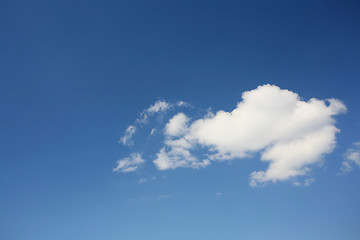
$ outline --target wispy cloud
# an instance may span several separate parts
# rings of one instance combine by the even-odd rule
[[[150,132],[151,137],[152,136],[156,134],[156,128],[153,128]]]
[[[176,107],[186,107],[191,105],[184,101],[179,101],[175,103],[171,103],[167,102],[164,100],[158,100],[140,113],[140,115],[135,121],[133,125],[128,126],[124,133],[124,135],[120,138],[119,143],[122,143],[123,145],[132,146],[134,143],[132,139],[135,134],[137,130],[137,128],[141,128],[144,124],[148,123],[149,119],[158,113],[164,113],[169,110]],[[150,133],[150,135],[155,135],[156,132],[156,128],[153,128]]]
[[[154,103],[154,104],[150,106],[146,109],[141,112],[140,117],[134,122],[142,124],[147,122],[150,117],[159,112],[164,112],[171,108],[172,106],[173,105],[163,100],[159,100]]]
[[[136,131],[136,127],[132,125],[130,125],[125,131],[125,133],[123,137],[121,137],[119,142],[123,143],[122,144],[130,146],[133,145],[132,137],[135,133]]]
[[[353,166],[355,165],[359,167],[360,167],[360,142],[356,142],[352,144],[353,146],[347,149],[347,151],[343,154],[344,159],[341,166],[340,171],[338,174],[338,175],[342,175],[347,173],[353,170]]]
[[[311,184],[316,180],[313,178],[307,178],[302,182],[298,181],[294,181],[293,184],[295,186],[303,186],[307,187],[311,186]]]
[[[140,153],[133,153],[129,156],[131,157],[124,158],[117,161],[117,165],[113,170],[114,172],[118,172],[120,171],[124,173],[131,172],[137,170],[139,166],[145,162],[145,161]]]
[[[138,184],[142,184],[146,183],[150,181],[155,181],[158,179],[154,176],[147,178],[140,178],[137,182]]]

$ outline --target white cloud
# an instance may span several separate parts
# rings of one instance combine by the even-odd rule
[[[340,131],[334,126],[335,122],[333,116],[346,112],[346,107],[341,101],[334,99],[320,100],[313,98],[308,101],[302,101],[298,94],[287,90],[283,90],[273,85],[263,85],[251,91],[243,92],[242,101],[238,103],[236,108],[232,112],[220,111],[213,115],[208,114],[205,118],[194,121],[189,127],[186,123],[190,120],[182,113],[175,115],[167,124],[165,130],[166,138],[164,142],[165,146],[160,150],[154,163],[160,170],[173,169],[179,167],[192,167],[207,166],[211,161],[226,160],[248,157],[257,152],[261,153],[261,160],[269,163],[269,167],[264,171],[255,171],[250,176],[250,185],[255,186],[262,185],[266,183],[292,179],[309,173],[313,165],[321,163],[323,155],[332,151],[336,143],[335,134]],[[210,154],[205,160],[199,161],[191,152],[192,148],[199,144],[210,149]]]
[[[132,125],[130,125],[125,131],[125,133],[123,137],[121,137],[119,143],[120,141],[123,145],[127,145],[129,146],[133,145],[132,137],[135,133],[136,131],[136,127]]]
[[[171,108],[180,107],[186,107],[191,105],[186,102],[180,101],[173,103],[169,103],[163,100],[158,100],[152,105],[147,108],[141,112],[139,118],[136,119],[134,125],[130,125],[125,131],[124,135],[120,138],[119,143],[122,143],[123,145],[132,146],[134,143],[132,139],[134,134],[137,132],[137,127],[141,128],[143,124],[147,123],[150,117],[154,116],[157,113],[165,112]],[[113,171],[130,172],[136,170],[140,164],[144,162],[140,154],[134,153],[127,158],[122,159],[118,161],[118,166]],[[174,158],[175,156],[179,156],[183,155],[187,151],[183,151],[183,153],[176,149],[174,149],[170,155],[169,153],[169,158]],[[178,133],[182,130],[176,129],[175,125],[169,128],[170,133]],[[156,128],[152,128],[149,135],[155,135],[157,131]],[[177,124],[176,120],[173,124]],[[176,142],[172,143],[176,145]]]
[[[268,84],[260,86],[253,90],[244,92],[241,100],[237,105],[235,109],[229,112],[221,110],[215,113],[209,108],[208,113],[202,118],[193,121],[183,113],[177,113],[167,122],[163,132],[164,141],[153,162],[159,170],[174,169],[179,167],[196,168],[206,167],[212,162],[246,158],[251,158],[258,152],[261,160],[269,165],[266,169],[254,171],[250,174],[249,184],[254,187],[264,185],[269,182],[291,180],[294,185],[300,185],[309,186],[314,179],[308,177],[313,167],[318,166],[323,162],[324,155],[332,152],[336,144],[336,134],[340,131],[335,126],[335,116],[346,111],[345,105],[337,99],[331,99],[321,100],[314,98],[307,101],[301,99],[297,93]],[[156,113],[165,112],[172,108],[190,105],[184,102],[170,103],[160,100],[143,111],[133,125],[128,128],[120,141],[127,146],[132,144],[131,138],[136,130],[135,126],[140,127],[145,123]],[[352,148],[344,155],[345,159],[341,171],[345,172],[351,170],[353,164],[360,165],[360,152],[358,148]],[[126,172],[135,170],[138,165],[125,165],[132,157],[121,160],[123,162],[114,171]],[[161,132],[152,128],[150,135]],[[298,180],[302,176],[302,181]]]
[[[129,156],[131,157],[124,158],[117,161],[117,165],[116,168],[113,169],[113,171],[118,172],[120,171],[124,173],[131,172],[137,170],[139,166],[145,162],[145,161],[140,153],[133,153]]]
[[[194,143],[190,140],[183,136],[187,133],[188,128],[187,123],[189,119],[186,115],[182,113],[177,113],[174,117],[170,119],[165,128],[165,132],[166,138],[164,142],[165,146],[157,154],[157,158],[153,161],[159,170],[174,169],[178,167],[190,167],[195,168],[204,167],[208,165],[210,161],[206,159],[200,162],[196,157],[191,154],[190,149],[193,148]]]
[[[172,118],[170,120],[166,125],[165,130],[165,134],[175,137],[184,135],[188,129],[187,124],[187,123],[190,119],[183,113],[178,113]]]
[[[177,103],[169,103],[164,100],[158,100],[152,105],[151,105],[140,113],[140,115],[135,121],[134,125],[130,125],[125,131],[124,136],[120,137],[119,143],[121,143],[124,145],[131,146],[135,143],[132,140],[133,135],[135,134],[137,130],[137,126],[141,128],[143,124],[147,123],[150,117],[154,116],[156,113],[165,112],[170,109],[176,107],[186,107],[191,105],[186,102],[182,101],[178,101]],[[156,134],[156,128],[153,128],[150,133],[151,136]]]
[[[184,101],[178,101],[176,104],[176,106],[181,107],[190,107],[193,106],[189,103]]]
[[[187,105],[187,103],[183,101],[178,101],[177,104],[177,106],[183,106]]]
[[[339,175],[345,174],[353,169],[353,165],[358,165],[356,166],[360,167],[360,142],[355,142],[354,144],[353,142],[353,147],[348,148],[346,152],[344,154],[344,160],[340,169]]]
[[[164,146],[157,155],[156,159],[153,161],[157,168],[160,170],[174,169],[178,167],[185,167],[196,168],[205,167],[210,164],[210,161],[206,159],[202,161],[200,161],[190,153],[189,149],[184,148],[180,147],[171,147],[168,151]]]
[[[251,173],[251,185],[254,186],[259,183],[261,184],[270,181],[275,182],[279,180],[286,180],[297,176],[306,175],[310,170],[309,166],[316,163],[320,163],[322,154],[333,152],[332,151],[335,146],[335,134],[338,130],[333,126],[326,126],[315,132],[310,133],[302,138],[275,143],[269,147],[262,153],[261,160],[270,162],[268,169],[265,171],[259,171]]]
[[[170,108],[170,104],[163,100],[158,100],[160,101],[157,101],[146,110],[149,113],[155,113],[161,111],[165,111]]]
[[[160,112],[164,112],[171,108],[173,105],[163,100],[159,100],[154,103],[154,104],[150,106],[141,113],[139,118],[136,121],[136,123],[138,123],[142,124],[147,122],[149,117],[153,116],[156,113]]]
[[[171,103],[167,102],[164,100],[159,100],[154,103],[154,104],[150,106],[146,109],[142,111],[139,118],[137,120],[136,118],[136,123],[138,123],[142,124],[147,122],[149,118],[150,117],[157,113],[164,112],[165,112],[175,107],[188,107],[191,105],[190,104],[184,101],[179,101],[175,103]]]
[[[282,90],[274,85],[263,85],[254,90],[243,93],[242,100],[232,112],[218,111],[214,117],[195,121],[191,127],[191,134],[195,138],[202,144],[212,146],[220,153],[228,153],[235,157],[244,157],[249,153],[261,150],[275,142],[289,142],[289,140],[300,139],[311,133],[334,123],[332,116],[346,109],[338,100],[329,100],[330,106],[326,106],[326,102],[315,99],[305,102],[300,100],[298,95],[287,90]]]

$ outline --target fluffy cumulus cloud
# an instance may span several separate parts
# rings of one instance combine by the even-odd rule
[[[165,137],[164,146],[157,155],[156,159],[153,161],[159,170],[174,169],[178,167],[190,167],[195,168],[204,167],[208,165],[210,161],[206,159],[201,161],[196,157],[191,154],[191,149],[193,149],[195,143],[189,138],[185,135],[189,132],[188,124],[187,124],[190,119],[183,113],[179,113],[172,117],[168,122],[165,127]]]
[[[275,182],[281,180],[286,180],[308,174],[312,165],[321,162],[323,154],[330,153],[335,145],[335,134],[339,131],[334,125],[335,121],[333,116],[346,111],[344,104],[338,100],[334,99],[320,100],[314,98],[307,101],[302,101],[298,94],[287,90],[283,90],[273,85],[265,85],[243,93],[242,100],[232,112],[218,111],[215,115],[196,120],[189,126],[186,125],[188,118],[182,114],[175,115],[166,126],[165,133],[179,138],[165,141],[165,146],[158,154],[158,158],[153,162],[161,169],[184,167],[196,167],[209,165],[209,160],[214,161],[228,160],[249,157],[260,151],[261,160],[269,163],[268,169],[260,171],[254,171],[250,176],[250,186],[258,186],[270,181]],[[197,144],[209,149],[210,153],[205,160],[200,161],[188,151]],[[174,142],[181,146],[174,147]],[[169,151],[164,150],[170,145]]]
[[[166,135],[173,136],[180,136],[184,135],[187,129],[187,123],[190,119],[183,113],[178,113],[172,118],[170,120],[166,125],[165,130]]]
[[[256,153],[260,153],[260,160],[265,162],[269,166],[265,169],[254,171],[250,174],[250,185],[254,187],[263,185],[269,182],[292,180],[295,185],[309,185],[315,179],[306,177],[304,183],[300,183],[297,177],[309,175],[312,167],[321,164],[324,155],[332,152],[336,143],[336,135],[339,131],[335,126],[334,116],[346,112],[346,107],[342,102],[336,99],[321,100],[314,98],[307,101],[302,100],[297,93],[267,84],[242,94],[242,100],[237,104],[235,109],[229,112],[221,110],[215,113],[207,114],[202,118],[193,120],[183,113],[177,113],[168,121],[164,128],[163,144],[153,161],[157,168],[161,170],[172,169],[182,167],[199,168],[208,166],[212,162],[246,158],[250,159]],[[353,160],[358,156],[354,151],[348,154]],[[157,110],[161,107],[152,107]]]
[[[121,159],[117,161],[117,166],[112,170],[118,173],[119,171],[124,173],[131,172],[137,170],[139,166],[145,162],[145,161],[140,153],[132,153],[129,157]]]
[[[345,174],[346,173],[352,170],[354,165],[360,167],[360,142],[355,142],[352,147],[348,148],[346,152],[344,154],[344,161],[343,161],[341,166],[339,175]]]

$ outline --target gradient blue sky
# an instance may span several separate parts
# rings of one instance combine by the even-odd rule
[[[346,174],[338,176],[347,149],[360,140],[360,29],[360,5],[358,1],[28,1],[0,1],[0,105],[2,114],[0,120],[0,238],[12,240],[114,239],[208,239],[275,239],[358,240],[360,235],[360,168],[356,165]],[[161,140],[150,141],[145,126],[134,141],[143,143],[135,150],[142,152],[146,161],[140,169],[126,174],[112,171],[118,159],[126,158],[137,146],[127,147],[118,143],[126,128],[134,122],[141,112],[159,99],[174,102],[182,100],[191,104],[190,112],[193,118],[199,117],[207,109],[231,111],[241,99],[241,94],[267,82],[297,93],[306,101],[313,97],[320,99],[335,98],[344,102],[349,112],[336,117],[336,127],[342,131],[337,134],[337,144],[332,153],[324,156],[324,165],[312,168],[311,177],[316,180],[309,186],[295,186],[289,181],[282,181],[255,188],[249,187],[249,173],[266,168],[267,164],[260,161],[257,152],[252,158],[215,163],[203,169],[182,168],[160,171],[153,165],[154,155],[161,146]],[[155,124],[163,123],[176,112],[171,111],[161,118],[156,118]]]

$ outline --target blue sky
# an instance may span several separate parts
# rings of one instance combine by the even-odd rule
[[[14,1],[0,2],[0,104],[2,112],[0,120],[0,238],[12,240],[35,239],[157,239],[299,239],[354,240],[360,237],[360,97],[360,46],[360,4],[355,1]],[[124,138],[130,125],[133,133]]]

